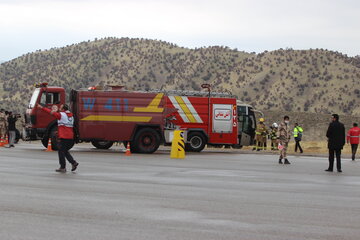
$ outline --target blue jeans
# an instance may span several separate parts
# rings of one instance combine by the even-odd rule
[[[16,134],[15,130],[9,130],[9,146],[14,146],[16,135]]]

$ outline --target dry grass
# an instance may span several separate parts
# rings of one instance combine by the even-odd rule
[[[305,153],[321,153],[328,154],[327,141],[304,141],[306,142],[301,142],[301,145]],[[343,149],[342,153],[347,154],[351,154],[351,149],[350,145],[346,144]],[[290,152],[294,152],[295,145],[295,141],[288,145],[290,145]]]
[[[301,142],[301,146],[303,149],[304,153],[309,154],[328,154],[327,141],[303,141]],[[292,141],[289,143],[288,152],[289,154],[293,154],[295,153],[294,148],[295,150],[295,143],[296,142]],[[351,154],[351,149],[350,145],[346,144],[342,152],[344,154]],[[268,146],[266,152],[275,152],[270,150],[269,151],[271,144],[270,146],[270,141],[267,142]],[[245,150],[252,150],[254,146],[249,146],[242,148]]]

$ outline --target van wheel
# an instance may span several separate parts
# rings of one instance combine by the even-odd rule
[[[199,132],[190,132],[188,136],[188,143],[186,143],[186,145],[185,150],[188,151],[195,152],[199,152],[203,150],[206,144],[205,138],[203,134]]]
[[[92,143],[92,145],[98,149],[109,149],[111,146],[112,148],[112,146],[114,142],[110,141],[104,141],[94,140],[90,142]]]
[[[159,147],[160,143],[160,137],[159,133],[155,130],[151,128],[144,128],[139,130],[136,134],[133,142],[131,148],[133,148],[134,152],[143,153],[152,153],[156,151]]]
[[[241,149],[243,146],[239,144],[234,144],[230,146],[234,149]]]

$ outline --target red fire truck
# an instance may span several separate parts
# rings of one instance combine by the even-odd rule
[[[107,90],[99,90],[95,88],[79,90],[72,90],[70,94],[70,104],[75,120],[76,142],[91,142],[96,148],[107,149],[111,147],[114,142],[130,142],[132,152],[149,153],[156,151],[161,143],[167,144],[171,143],[172,134],[174,129],[179,128],[186,129],[187,137],[186,150],[191,151],[202,151],[206,144],[218,146],[225,145],[236,147],[253,144],[256,125],[254,109],[250,105],[242,104],[233,96],[215,93],[180,91],[156,91],[150,92],[126,91],[119,87],[113,87]],[[32,96],[25,117],[25,140],[31,140],[40,139],[46,148],[50,137],[55,144],[56,142],[57,121],[51,116],[36,108],[36,103],[48,107],[65,103],[65,89],[60,87],[51,87],[46,84],[38,84]]]

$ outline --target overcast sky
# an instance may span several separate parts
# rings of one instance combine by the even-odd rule
[[[145,38],[162,40],[189,48],[218,45],[226,46],[249,52],[259,52],[287,47],[297,49],[322,48],[338,51],[352,56],[360,55],[360,0],[354,0],[147,0],[100,0],[96,1],[76,0],[0,0],[0,61],[6,61],[39,49],[43,50],[103,37],[116,37]]]

